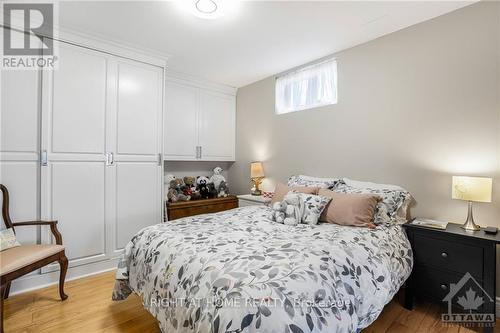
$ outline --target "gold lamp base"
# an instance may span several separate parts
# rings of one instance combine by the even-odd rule
[[[253,178],[252,180],[254,184],[252,188],[251,189],[251,194],[255,196],[260,196],[262,195],[262,191],[259,189],[260,183],[261,185],[262,179],[260,178]]]
[[[478,231],[480,230],[480,226],[479,226],[474,222],[472,206],[472,201],[468,201],[468,214],[466,222],[462,225],[462,228],[468,231]]]

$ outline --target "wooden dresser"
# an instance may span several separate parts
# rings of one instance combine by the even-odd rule
[[[202,214],[213,213],[227,210],[239,207],[238,206],[238,198],[235,196],[229,196],[224,198],[204,199],[172,203],[167,203],[167,212],[168,220],[174,220],[179,218]]]

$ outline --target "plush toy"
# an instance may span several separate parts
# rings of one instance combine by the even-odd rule
[[[226,181],[225,177],[221,174],[223,170],[221,167],[215,167],[213,170],[214,174],[210,177],[210,183],[211,181],[214,185],[216,189],[218,189],[221,183],[221,182]]]
[[[291,226],[299,224],[304,211],[304,204],[300,197],[296,194],[293,193],[286,195],[283,201],[274,203],[272,207],[273,211],[271,215],[271,220]]]
[[[191,199],[191,200],[195,200],[200,199],[201,196],[196,186],[196,177],[188,176],[187,176],[183,178],[185,186],[188,187],[189,187],[191,194],[190,193]]]
[[[214,183],[210,182],[207,185],[209,192],[209,198],[216,198],[218,196],[218,192],[216,188],[215,187]]]
[[[229,190],[226,181],[222,181],[219,186],[217,192],[218,190],[218,194],[217,197],[227,197],[229,193]]]
[[[209,180],[207,177],[203,176],[199,176],[196,178],[197,190],[199,191],[201,198],[206,199],[208,199],[210,196],[210,191],[208,187]]]
[[[167,195],[168,200],[171,202],[183,201],[187,201],[191,199],[191,197],[187,195],[185,195],[182,191],[182,187],[184,184],[183,180],[174,176],[174,179],[171,180],[169,184],[169,189]]]
[[[285,217],[286,205],[284,202],[275,202],[273,205],[272,210],[273,208],[273,214],[271,219],[279,223],[283,224],[284,222]]]
[[[290,193],[285,196],[283,201],[286,205],[285,217],[284,222],[285,225],[296,225],[300,223],[305,209],[304,202],[298,194],[294,193]]]

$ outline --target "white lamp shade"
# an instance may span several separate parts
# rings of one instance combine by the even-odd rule
[[[264,172],[262,162],[258,162],[258,161],[256,162],[252,162],[251,165],[250,174],[252,175],[249,177],[254,178],[264,178]]]
[[[460,200],[480,202],[491,202],[492,194],[492,178],[457,176],[452,176],[452,198]]]

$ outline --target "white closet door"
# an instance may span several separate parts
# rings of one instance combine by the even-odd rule
[[[80,265],[105,259],[107,253],[105,237],[106,233],[105,206],[106,189],[105,174],[105,139],[106,135],[107,83],[109,55],[64,43],[59,43],[59,69],[43,72],[42,113],[42,152],[47,152],[48,165],[41,167],[41,209],[43,218],[59,220],[58,227],[62,235],[67,257],[70,261],[70,266]],[[51,239],[48,230],[44,234],[46,239]]]
[[[199,99],[198,88],[193,87],[172,82],[167,82],[165,90],[165,108],[164,131],[164,160],[196,160],[196,146],[198,146],[198,132],[197,117],[199,106]]]
[[[6,186],[10,193],[10,211],[11,219],[16,222],[40,219],[39,200],[39,164],[38,157],[40,145],[39,138],[39,109],[38,105],[40,82],[40,73],[35,70],[1,70],[0,76],[0,182]],[[38,234],[37,227],[16,228],[17,238],[22,244],[33,244],[37,242]],[[24,37],[20,32],[10,31],[12,38],[22,41]],[[3,220],[0,216],[0,229],[5,228]],[[3,28],[0,28],[0,33],[3,33]]]
[[[113,205],[116,206],[114,220],[114,251],[116,256],[136,233],[144,227],[162,222],[162,125],[163,70],[158,67],[134,61],[118,60],[116,65],[117,89],[114,121],[116,133],[110,132],[109,141],[111,151],[115,151],[114,160],[114,186],[115,192]]]
[[[200,92],[200,114],[199,141],[202,148],[202,160],[217,161],[235,161],[235,98],[236,97],[202,90]]]

